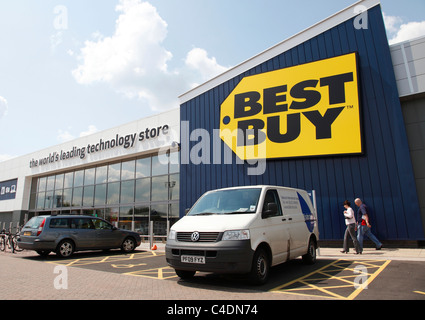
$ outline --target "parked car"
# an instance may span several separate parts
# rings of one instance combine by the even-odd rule
[[[108,222],[100,218],[90,216],[68,215],[61,215],[57,216],[36,216],[32,218],[25,224],[20,233],[19,246],[23,249],[34,250],[41,255],[47,255],[53,251],[61,257],[68,257],[77,251],[120,248],[125,253],[131,252],[141,243],[141,239],[138,233],[127,230],[118,229]]]
[[[236,187],[210,191],[204,194],[194,205],[186,215],[172,226],[166,243],[166,258],[169,265],[174,268],[178,276],[182,278],[190,278],[198,271],[222,273],[247,273],[255,284],[262,284],[267,281],[270,267],[301,256],[306,263],[311,264],[316,262],[316,250],[319,238],[317,223],[316,212],[306,191],[298,189],[269,186],[250,186],[248,187]]]

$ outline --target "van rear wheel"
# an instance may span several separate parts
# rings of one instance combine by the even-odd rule
[[[310,238],[308,248],[308,250],[306,254],[302,256],[303,263],[310,264],[310,265],[315,263],[317,258],[316,253],[316,241],[315,243],[314,239]]]
[[[252,265],[250,276],[251,282],[256,285],[260,285],[264,284],[268,281],[270,270],[270,264],[269,259],[267,254],[264,250],[260,248],[255,252],[253,260]]]

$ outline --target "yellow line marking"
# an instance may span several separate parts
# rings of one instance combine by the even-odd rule
[[[279,286],[270,290],[272,292],[320,297],[335,298],[345,300],[352,300],[358,296],[386,267],[392,260],[362,260],[356,261],[340,260],[336,260],[325,266],[308,274],[287,283]],[[352,287],[356,289],[347,297],[330,291],[334,289],[349,288]],[[354,264],[361,265],[365,267],[368,266],[367,273],[349,266]],[[365,282],[358,286],[354,281],[359,277],[366,277]],[[300,288],[287,288],[296,283],[299,283],[304,286]],[[351,272],[355,274],[337,275],[345,271]],[[338,281],[333,285],[328,284],[330,281]],[[311,294],[303,293],[299,291],[312,292]],[[327,296],[321,295],[320,293],[326,294]],[[374,269],[373,273],[370,269]],[[321,286],[319,283],[323,282]],[[354,279],[351,281],[348,279]],[[321,292],[318,294],[315,292]]]
[[[150,258],[159,255],[155,254],[151,254],[151,252],[143,252],[139,253],[133,254],[126,256],[118,255],[106,256],[91,258],[87,258],[75,259],[71,261],[67,260],[68,263],[64,263],[65,261],[58,260],[54,261],[47,261],[47,263],[57,264],[61,265],[70,266],[81,266],[95,264],[114,262],[121,261],[127,261],[137,259],[141,259]]]
[[[169,267],[160,267],[162,268],[157,268],[140,270],[131,272],[123,273],[124,275],[128,275],[147,278],[164,280],[174,278],[178,277],[177,276],[173,268]]]
[[[384,264],[367,279],[365,283],[363,283],[361,287],[356,289],[351,295],[347,297],[348,300],[352,300],[358,296],[363,290],[363,288],[365,288],[367,286],[381,273],[391,261],[392,260],[386,260]]]
[[[420,294],[425,295],[425,292],[419,291],[414,291],[412,292]]]
[[[333,265],[339,261],[340,260],[337,260],[327,265],[302,277],[289,282],[285,284],[279,286],[270,290],[271,291],[277,291],[284,288],[289,286],[304,279],[325,269],[328,267]]]

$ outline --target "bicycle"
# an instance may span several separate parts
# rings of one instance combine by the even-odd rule
[[[19,232],[16,234],[12,234],[11,232],[7,232],[4,228],[0,235],[1,235],[0,244],[0,251],[5,251],[6,247],[8,247],[11,252],[14,253],[15,251],[18,252],[22,251],[23,249],[19,247],[18,241],[19,237]]]

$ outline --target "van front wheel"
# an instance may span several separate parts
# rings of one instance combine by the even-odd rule
[[[262,249],[260,248],[255,252],[253,260],[252,265],[251,273],[250,274],[251,282],[256,285],[261,285],[266,283],[268,279],[270,270],[270,264],[269,259],[266,252]]]
[[[175,271],[176,273],[181,279],[186,280],[193,278],[194,274],[195,276],[196,271],[177,270],[177,268]]]

